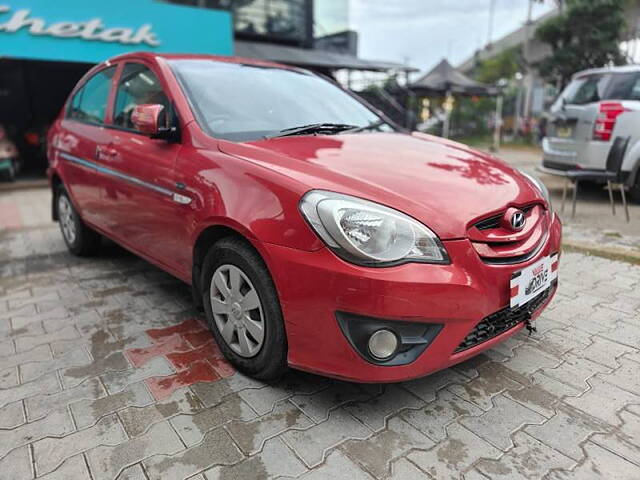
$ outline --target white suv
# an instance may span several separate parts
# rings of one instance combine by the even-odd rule
[[[599,169],[604,170],[608,152],[615,136],[630,136],[631,138],[622,167],[623,177],[632,197],[636,202],[640,200],[640,65],[586,70],[575,74],[569,84],[551,107],[547,135],[543,142],[543,160],[541,170],[549,173],[562,175],[564,171],[578,168]]]

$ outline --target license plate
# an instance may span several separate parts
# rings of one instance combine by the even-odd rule
[[[533,299],[546,290],[557,276],[558,259],[557,254],[545,257],[526,268],[512,274],[510,286],[511,296],[510,304],[511,308],[520,307]]]
[[[572,136],[572,128],[570,127],[558,127],[557,130],[557,136],[561,138],[568,138]]]

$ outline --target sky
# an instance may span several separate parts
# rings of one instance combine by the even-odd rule
[[[424,72],[430,69],[446,56],[455,67],[488,42],[490,0],[350,0],[350,26],[359,33],[359,56],[366,59],[406,62]],[[494,0],[493,41],[522,26],[527,18],[528,0]],[[553,0],[545,0],[542,4],[535,2],[533,12],[534,19],[553,8]]]

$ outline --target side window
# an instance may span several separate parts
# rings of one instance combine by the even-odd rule
[[[131,115],[135,106],[142,104],[159,104],[165,106],[165,113],[170,107],[170,103],[166,95],[163,91],[160,82],[154,73],[147,67],[138,63],[127,63],[124,67],[118,85],[113,119],[114,125],[125,128],[135,130],[135,127],[131,121]]]
[[[72,99],[66,117],[84,122],[96,124],[102,124],[104,121],[112,79],[117,68],[113,66],[100,71],[88,80],[80,90],[76,93]]]

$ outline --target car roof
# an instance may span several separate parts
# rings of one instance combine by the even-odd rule
[[[578,78],[586,75],[606,73],[619,73],[640,72],[640,65],[636,64],[631,65],[619,66],[614,66],[597,68],[589,69],[578,72],[574,74],[572,78]]]
[[[105,63],[118,62],[136,59],[145,59],[151,61],[156,60],[160,58],[168,60],[207,60],[215,62],[266,67],[278,68],[303,72],[308,71],[299,68],[274,62],[242,57],[232,56],[223,56],[207,54],[191,54],[169,53],[160,53],[140,51],[141,52],[131,52],[108,59]]]

